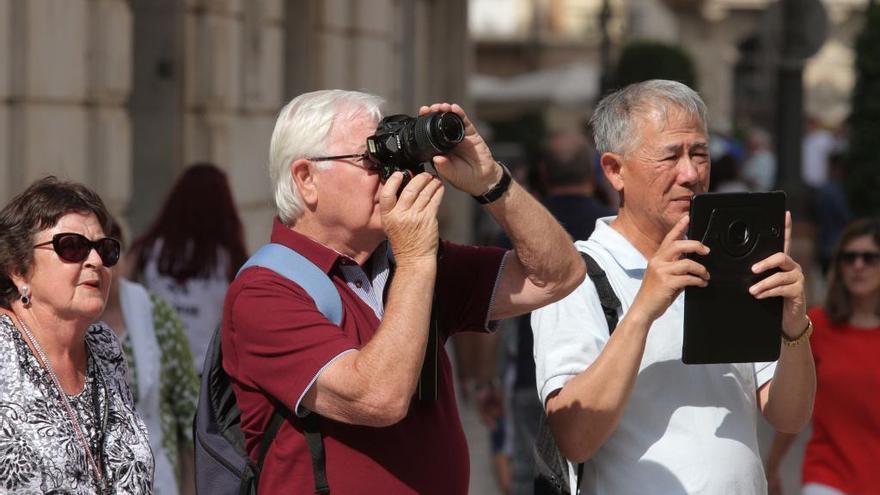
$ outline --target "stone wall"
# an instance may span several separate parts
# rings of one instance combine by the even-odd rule
[[[128,2],[121,0],[1,0],[0,6],[0,47],[0,198],[4,203],[33,180],[49,173],[88,183],[98,191],[113,210],[120,211],[129,199],[131,151],[129,121],[125,107],[131,87],[131,59],[129,53],[131,34],[131,13]]]
[[[268,144],[277,111],[288,100],[301,92],[324,88],[347,88],[372,92],[388,98],[390,111],[416,114],[418,105],[435,101],[456,101],[466,104],[464,82],[470,65],[466,0],[436,1],[355,0],[0,0],[0,67],[0,202],[5,203],[34,179],[50,173],[83,182],[95,188],[137,234],[154,218],[168,189],[185,165],[198,161],[212,161],[229,173],[251,249],[266,240],[273,212],[267,170]],[[470,239],[470,203],[448,194],[443,220],[445,236],[462,242]]]

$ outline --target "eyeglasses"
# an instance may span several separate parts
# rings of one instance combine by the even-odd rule
[[[360,154],[353,154],[319,157],[308,157],[305,159],[312,161],[340,161],[364,168],[369,171],[374,171],[379,169],[379,164],[370,159],[367,153]],[[360,160],[360,164],[352,163]]]
[[[839,254],[839,259],[843,264],[852,265],[860,258],[862,259],[865,265],[874,266],[880,263],[880,252],[870,251],[844,251]]]
[[[119,241],[115,239],[107,237],[93,241],[80,234],[74,233],[61,233],[53,235],[52,240],[34,245],[35,248],[45,246],[51,244],[57,255],[63,260],[68,262],[77,263],[84,261],[89,255],[92,249],[98,253],[104,265],[108,267],[114,266],[119,260],[121,249],[121,245]]]

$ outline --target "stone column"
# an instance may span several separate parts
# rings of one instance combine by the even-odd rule
[[[49,174],[85,183],[101,194],[110,208],[118,213],[128,198],[127,178],[130,171],[130,144],[127,115],[122,107],[130,89],[130,56],[129,52],[131,29],[129,3],[123,0],[5,0],[0,3],[0,17],[5,21],[0,29],[0,51],[4,73],[0,79],[0,147],[3,151],[0,161],[4,184],[0,190],[4,202],[36,179]]]
[[[87,182],[97,189],[111,210],[121,213],[131,197],[132,156],[130,117],[126,107],[132,84],[132,17],[129,3],[123,0],[91,0],[88,11],[87,98],[88,117],[87,132]]]
[[[183,47],[183,4],[178,0],[138,0],[133,3],[133,84],[129,107],[132,124],[133,158],[132,186],[135,191],[128,208],[132,234],[140,234],[156,216],[163,200],[181,166],[182,148],[182,80],[184,72]]]
[[[11,89],[10,84],[12,64],[12,47],[11,43],[12,23],[8,21],[0,23],[0,203],[5,205],[12,196],[14,189],[11,183],[13,168],[11,160],[11,151],[9,143],[10,127],[9,122]],[[0,0],[0,19],[11,19],[11,0]]]
[[[285,59],[287,66],[284,86],[287,99],[310,90],[336,88],[366,91],[386,97],[388,112],[415,115],[419,105],[436,101],[460,102],[467,109],[465,80],[471,63],[470,46],[467,33],[467,4],[465,0],[444,1],[414,0],[406,5],[390,0],[286,0],[287,14],[286,18]],[[442,235],[446,238],[464,243],[472,239],[471,226],[472,200],[449,188],[441,212]]]
[[[38,0],[34,1],[12,0],[8,5],[9,15],[7,24],[10,28],[11,56],[8,93],[8,150],[11,169],[7,179],[10,193],[18,192],[35,179],[50,173],[80,181],[87,179],[86,163],[87,149],[86,127],[88,113],[85,107],[87,78],[86,72],[88,47],[87,29],[88,19],[88,2],[84,0]]]
[[[271,225],[271,193],[266,165],[268,161],[268,145],[276,113],[282,105],[283,51],[283,0],[188,0],[183,14],[184,50],[183,139],[182,167],[197,161],[210,161],[227,171],[245,228],[248,245],[251,249],[266,241]]]

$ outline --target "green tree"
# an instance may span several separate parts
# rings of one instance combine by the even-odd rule
[[[621,53],[613,78],[614,88],[621,88],[629,84],[652,79],[663,79],[679,81],[696,90],[697,78],[693,62],[688,53],[681,46],[651,41],[636,41],[628,44]]]
[[[853,210],[858,216],[880,215],[880,146],[877,141],[880,136],[880,7],[876,4],[868,8],[863,30],[858,39],[856,47],[856,68],[857,76],[855,88],[852,95],[850,120],[850,145],[846,186]]]

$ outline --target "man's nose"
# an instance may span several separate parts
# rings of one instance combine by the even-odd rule
[[[685,154],[680,160],[678,166],[678,176],[680,184],[693,185],[699,180],[699,173],[696,165],[691,157]]]

